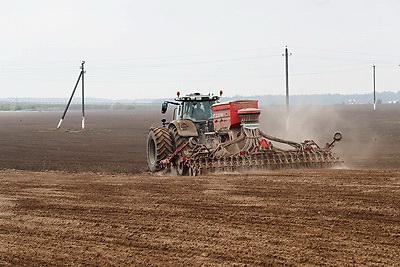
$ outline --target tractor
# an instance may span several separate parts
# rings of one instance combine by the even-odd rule
[[[182,97],[178,91],[175,101],[164,101],[161,108],[161,113],[165,115],[170,105],[174,106],[172,120],[168,122],[162,118],[162,126],[150,128],[147,140],[147,159],[148,167],[151,172],[163,171],[168,172],[175,172],[180,175],[186,175],[195,176],[215,172],[229,172],[287,168],[326,168],[341,165],[343,162],[333,154],[331,150],[337,141],[341,141],[342,135],[339,131],[334,134],[333,141],[326,143],[325,147],[320,147],[312,140],[307,140],[301,143],[282,139],[266,134],[260,130],[259,117],[261,112],[257,100],[239,100],[220,103],[222,90],[219,95],[192,93]],[[282,148],[283,145],[290,148]]]

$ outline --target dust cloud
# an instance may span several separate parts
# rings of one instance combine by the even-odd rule
[[[389,139],[396,137],[395,129],[388,127],[390,123],[395,125],[399,112],[399,108],[394,105],[382,105],[378,110],[374,111],[370,105],[339,105],[335,106],[296,106],[290,107],[289,128],[286,132],[286,121],[287,115],[285,106],[273,106],[261,107],[260,126],[262,131],[270,135],[289,140],[299,142],[306,140],[314,140],[319,146],[323,147],[328,142],[332,142],[334,132],[341,132],[343,136],[342,140],[334,145],[333,152],[345,162],[345,166],[350,168],[371,167],[376,168],[387,167],[393,164],[397,157],[386,159],[377,158],[378,150],[388,147],[390,150],[391,143],[397,141]]]

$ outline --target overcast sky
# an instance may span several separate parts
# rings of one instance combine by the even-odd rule
[[[226,96],[240,95],[285,94],[285,63],[283,55],[286,44],[291,54],[289,58],[290,94],[339,93],[372,93],[372,65],[376,64],[376,81],[377,91],[400,91],[400,0],[392,0],[193,0],[79,0],[0,0],[0,97],[69,97],[78,77],[81,61],[86,60],[85,90],[87,97],[119,99],[154,98],[173,97],[178,90],[184,93],[195,91],[216,93],[222,89]]]

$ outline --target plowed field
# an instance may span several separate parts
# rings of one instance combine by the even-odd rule
[[[148,128],[160,124],[160,111],[88,111],[86,120],[87,130],[79,131],[80,113],[69,113],[60,130],[54,130],[61,114],[57,112],[26,112],[0,113],[0,266],[27,266],[90,265],[94,266],[177,265],[237,266],[272,265],[319,265],[398,266],[400,256],[400,105],[380,105],[375,112],[370,105],[292,108],[289,134],[284,131],[284,107],[265,107],[261,116],[262,131],[296,141],[311,139],[322,145],[331,140],[333,132],[342,131],[343,139],[333,150],[345,161],[344,169],[324,170],[281,170],[258,173],[223,173],[198,177],[185,177],[147,173],[145,158],[145,146]]]

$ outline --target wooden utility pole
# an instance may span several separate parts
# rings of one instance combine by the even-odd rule
[[[286,111],[287,115],[286,122],[286,131],[290,130],[289,129],[289,62],[288,57],[293,54],[290,53],[289,55],[287,45],[285,48],[285,55],[284,53],[285,59],[285,64],[286,82]]]
[[[375,82],[376,84],[375,80],[376,82],[375,75],[375,70],[376,68],[374,64],[373,66],[373,93],[374,103],[373,101],[374,105],[373,103],[374,106],[374,110],[376,110],[376,86]]]
[[[85,61],[82,61],[81,67],[82,83],[82,123],[81,127],[82,125],[82,131],[85,127],[85,116],[84,99],[84,76],[85,72],[84,67]]]
[[[84,74],[85,72],[84,67],[85,61],[82,61],[80,69],[81,69],[80,73],[74,88],[68,102],[61,118],[57,126],[57,129],[59,129],[65,117],[70,105],[74,95],[77,87],[81,78],[82,78],[82,130],[84,129],[85,125],[84,103]]]

